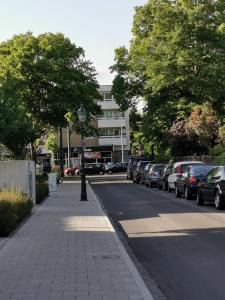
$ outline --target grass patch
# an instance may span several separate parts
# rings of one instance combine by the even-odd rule
[[[20,222],[24,220],[27,216],[31,214],[32,206],[32,202],[29,196],[26,194],[22,192],[15,189],[12,189],[8,190],[0,191],[0,236],[3,237],[7,236],[17,227]]]

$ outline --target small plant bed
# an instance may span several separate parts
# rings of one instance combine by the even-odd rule
[[[39,204],[43,202],[49,195],[48,175],[47,173],[46,173],[41,174],[43,175],[36,175],[36,204]]]
[[[9,190],[0,190],[0,237],[5,237],[9,235],[25,218],[31,214],[32,206],[32,202],[29,196],[26,194],[22,192],[15,189],[11,189]]]

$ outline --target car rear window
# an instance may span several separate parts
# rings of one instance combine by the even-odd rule
[[[186,169],[187,167],[193,165],[190,163],[188,164],[182,164],[180,165],[181,169],[182,174]],[[194,164],[196,166],[201,166],[204,164],[196,164],[198,163]]]
[[[140,168],[143,168],[148,164],[150,163],[148,161],[144,161],[140,163]]]
[[[214,168],[216,167],[210,166],[199,166],[197,167],[192,167],[190,171],[191,174],[193,175],[197,175],[201,174],[201,173],[206,175],[208,172]]]
[[[163,169],[164,167],[164,165],[157,165],[159,166],[154,166],[153,169],[155,171],[159,171]]]

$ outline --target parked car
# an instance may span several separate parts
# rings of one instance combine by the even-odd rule
[[[101,175],[105,173],[105,171],[104,164],[100,163],[88,163],[86,164],[85,165],[85,174],[91,175],[92,174],[99,174]],[[76,175],[79,175],[80,173],[80,168],[76,171]]]
[[[119,162],[117,163],[112,165],[106,168],[105,172],[109,174],[115,173],[126,172],[127,170],[127,163],[123,162]]]
[[[172,172],[168,177],[168,192],[172,192],[176,188],[176,184],[177,178],[179,178],[186,168],[187,166],[191,165],[195,165],[195,164],[199,165],[203,165],[203,162],[199,161],[180,161],[182,162],[178,162],[174,163],[173,167],[173,171]]]
[[[141,160],[144,161],[148,161],[149,159],[142,157],[143,158],[135,157],[130,157],[128,161],[127,170],[127,179],[133,180],[133,172],[136,168],[137,167],[137,163]]]
[[[148,180],[147,182],[146,177],[153,163],[154,162],[152,162],[148,163],[145,167],[143,173],[142,171],[141,183],[145,184],[146,188],[148,185]]]
[[[173,165],[174,164],[167,164],[160,173],[159,175],[158,182],[158,189],[163,189],[165,191],[169,190],[168,189],[168,176],[172,173]]]
[[[148,185],[150,188],[154,186],[158,185],[158,179],[160,175],[160,173],[165,166],[165,164],[153,164],[146,175],[146,182],[148,182]]]
[[[151,162],[149,161],[140,161],[137,163],[137,167],[133,170],[133,182],[135,183],[139,183],[141,179],[143,171],[144,171],[145,166],[149,163]]]
[[[79,167],[77,166],[73,166],[75,167],[67,168],[64,170],[64,175],[67,176],[75,176],[76,172],[77,171]]]
[[[216,208],[219,209],[224,209],[225,207],[225,166],[218,166],[209,172],[203,180],[199,182],[197,196],[197,204],[199,205],[203,205],[206,201],[214,203]]]
[[[191,165],[186,167],[185,171],[181,174],[181,176],[177,178],[176,186],[175,191],[176,197],[181,197],[182,193],[183,195],[184,193],[185,199],[189,200],[197,196],[198,186],[199,181],[203,180],[204,178],[209,172],[210,171],[215,168],[214,166],[204,165]]]

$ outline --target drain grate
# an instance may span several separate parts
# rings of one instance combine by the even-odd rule
[[[119,255],[109,254],[105,254],[107,255],[95,255],[94,254],[93,259],[105,259],[103,260],[112,259],[120,259]]]

